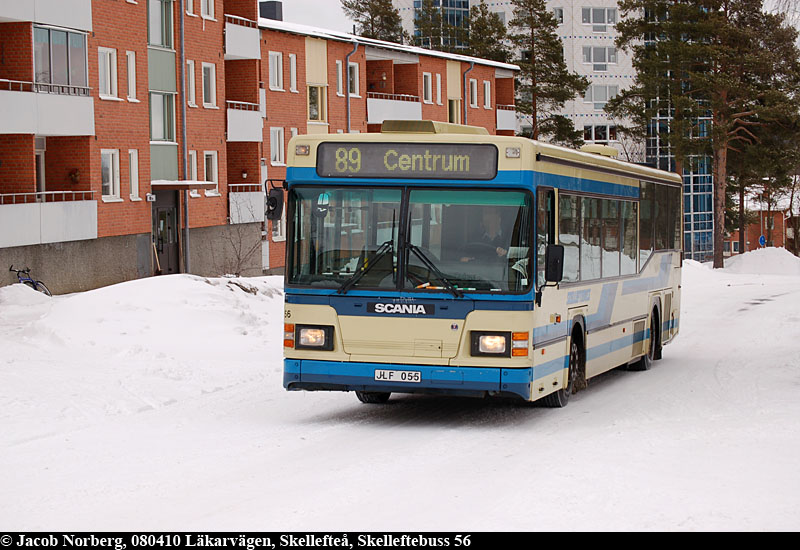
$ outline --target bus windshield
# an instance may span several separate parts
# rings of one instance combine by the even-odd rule
[[[449,291],[458,297],[463,292],[479,291],[496,292],[523,292],[533,282],[529,276],[530,236],[532,232],[531,198],[529,192],[463,189],[412,189],[405,193],[402,188],[295,187],[290,197],[293,204],[292,236],[288,279],[290,284],[330,287],[345,292],[351,288]],[[400,249],[401,228],[406,241]]]

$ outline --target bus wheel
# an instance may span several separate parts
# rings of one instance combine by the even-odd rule
[[[541,401],[544,406],[554,408],[560,408],[565,407],[568,403],[570,395],[577,389],[578,379],[581,374],[583,352],[581,339],[576,331],[571,338],[569,359],[568,378],[567,387],[547,395]]]
[[[390,396],[390,392],[369,392],[355,391],[356,395],[359,400],[363,403],[372,404],[381,404],[385,403],[389,400]]]
[[[650,335],[648,349],[646,353],[637,361],[630,365],[628,369],[632,371],[642,371],[649,370],[653,362],[660,357],[660,333],[658,329],[659,325],[658,320],[658,313],[657,309],[653,309],[650,318]]]

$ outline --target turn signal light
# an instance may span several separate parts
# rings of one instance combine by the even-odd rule
[[[528,356],[529,342],[529,332],[516,332],[512,334],[512,344],[511,355],[515,357],[524,356]]]
[[[294,337],[295,339],[294,333],[295,329],[294,324],[284,324],[284,337],[283,341],[284,343],[284,347],[290,348],[294,348]]]

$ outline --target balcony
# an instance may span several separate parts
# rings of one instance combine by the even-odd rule
[[[95,135],[93,98],[89,94],[89,88],[63,85],[37,84],[28,82],[0,79],[0,119],[3,123],[0,127],[0,134],[34,134],[42,136],[72,136]]]
[[[0,248],[63,242],[97,238],[97,204],[92,191],[52,191],[54,192],[0,194]]]
[[[0,22],[32,22],[85,31],[92,31],[91,0],[0,0]]]
[[[227,142],[261,142],[263,139],[263,119],[260,106],[259,104],[245,102],[227,101]]]
[[[422,107],[419,96],[408,95],[404,94],[391,94],[368,92],[367,97],[367,102],[368,124],[380,124],[385,120],[422,120]]]
[[[260,31],[256,22],[236,16],[229,15],[225,15],[225,60],[261,59],[260,35]]]
[[[515,105],[502,105],[498,104],[496,109],[497,123],[497,130],[510,130],[517,131],[517,122],[516,109]]]
[[[265,194],[261,184],[231,184],[228,186],[229,192],[229,204],[230,224],[265,222]]]

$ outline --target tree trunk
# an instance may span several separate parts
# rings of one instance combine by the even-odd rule
[[[714,202],[713,206],[714,212],[713,247],[714,245],[713,258],[713,268],[724,268],[723,242],[725,226],[725,198],[727,170],[727,144],[719,144],[714,146]]]
[[[745,252],[745,233],[746,229],[745,218],[745,191],[744,178],[742,177],[739,184],[739,253],[741,254]]]

